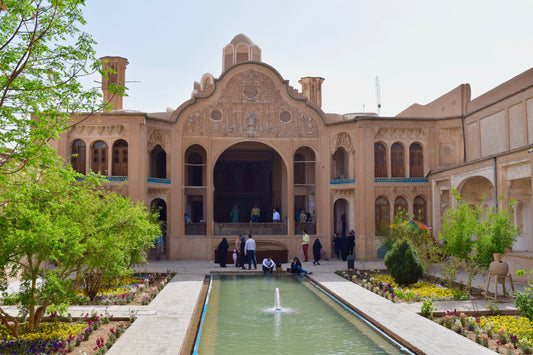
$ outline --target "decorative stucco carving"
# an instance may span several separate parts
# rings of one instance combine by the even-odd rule
[[[147,193],[147,200],[152,202],[156,199],[161,199],[165,201],[166,204],[168,200],[167,193],[168,195],[168,187],[167,189],[155,188],[148,188]]]
[[[333,144],[332,147],[332,154],[334,154],[337,149],[341,147],[345,149],[344,150],[350,154],[354,154],[355,153],[355,149],[353,143],[352,145],[351,135],[346,132],[340,132],[339,134],[338,132],[336,139]]]
[[[148,152],[151,152],[158,143],[162,147],[165,152],[169,152],[170,148],[170,141],[168,135],[164,133],[160,130],[154,130],[151,134],[149,139],[148,142],[148,147],[147,145]]]
[[[452,136],[460,138],[462,135],[462,128],[460,127],[457,127],[453,128],[444,128],[440,129],[439,134],[442,136]]]
[[[354,198],[355,196],[355,191],[352,187],[351,189],[337,189],[331,190],[332,195],[333,199],[334,200],[338,198]]]
[[[237,74],[219,87],[220,95],[214,100],[198,103],[194,107],[194,111],[189,111],[184,121],[183,134],[189,136],[202,135],[240,137],[318,137],[318,124],[313,111],[303,111],[290,101],[283,98],[280,90],[286,90],[284,82],[277,84],[267,75],[257,71],[252,68]],[[214,119],[213,115],[217,110],[221,115],[216,114]]]
[[[375,135],[375,139],[394,140],[403,140],[401,139],[410,140],[421,140],[425,139],[425,131],[421,128],[385,128],[382,127],[377,130]]]
[[[70,134],[74,137],[80,137],[84,136],[91,137],[117,137],[124,136],[124,132],[125,128],[121,123],[116,125],[75,125]]]

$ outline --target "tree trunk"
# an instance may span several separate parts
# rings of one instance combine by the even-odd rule
[[[15,316],[14,318],[6,312],[1,308],[0,309],[0,321],[2,322],[15,338],[19,337],[18,329],[19,327],[19,323]]]

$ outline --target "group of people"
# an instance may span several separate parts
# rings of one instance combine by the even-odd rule
[[[302,211],[297,211],[295,215],[296,222],[301,223],[312,223],[313,221],[313,217],[310,212],[305,210],[305,209],[300,210]]]
[[[246,270],[245,264],[248,263],[248,270],[251,270],[251,266],[253,262],[254,269],[257,269],[257,263],[255,255],[256,247],[255,241],[251,235],[248,235],[247,241],[243,235],[240,235],[235,241],[235,248],[232,255],[235,266]],[[221,267],[226,267],[227,252],[229,248],[229,244],[226,238],[224,237],[218,246],[217,250],[219,263]],[[281,266],[281,264],[277,264],[270,255],[262,260],[262,268],[264,273],[272,273],[273,269]],[[314,241],[313,248],[313,265],[320,265],[319,261],[321,260],[322,254],[322,245],[318,238]],[[287,270],[292,273],[301,273],[308,274],[308,271],[304,270],[298,257],[294,257],[291,263],[291,267]],[[308,260],[308,256],[309,236],[304,229],[302,248],[306,263]]]
[[[322,245],[319,239],[318,238],[314,240],[313,247],[312,246],[313,252],[313,260],[314,258],[313,264],[316,265],[320,265],[319,261],[321,260],[322,254]],[[304,257],[304,262],[308,262],[308,252],[310,240],[310,238],[305,229],[304,228],[302,235],[302,250]]]
[[[258,204],[256,203],[250,212],[250,220],[254,223],[258,223],[260,219],[262,211]],[[229,215],[232,223],[239,223],[239,210],[237,205],[234,205]],[[272,210],[272,222],[276,223],[281,222],[281,218],[278,207],[274,207]]]
[[[355,232],[353,228],[347,236],[341,235],[340,237],[336,232],[333,237],[334,251],[336,256],[339,261],[342,257],[342,261],[346,261],[348,255],[354,255],[355,241]]]

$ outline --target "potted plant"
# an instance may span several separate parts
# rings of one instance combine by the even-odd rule
[[[507,262],[502,260],[502,256],[506,250],[511,249],[513,243],[520,234],[520,229],[512,223],[512,211],[516,201],[511,200],[507,206],[498,210],[494,208],[490,208],[484,220],[485,236],[482,240],[478,241],[478,245],[479,261],[481,265],[488,269],[491,274],[506,276],[508,272],[508,266]]]

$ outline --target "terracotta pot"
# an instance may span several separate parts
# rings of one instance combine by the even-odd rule
[[[502,260],[502,257],[501,253],[493,253],[493,255],[494,261],[498,261]]]
[[[505,261],[500,260],[498,261],[493,261],[489,266],[489,272],[494,275],[502,276],[506,276],[507,275],[509,270],[509,266],[507,262]]]

